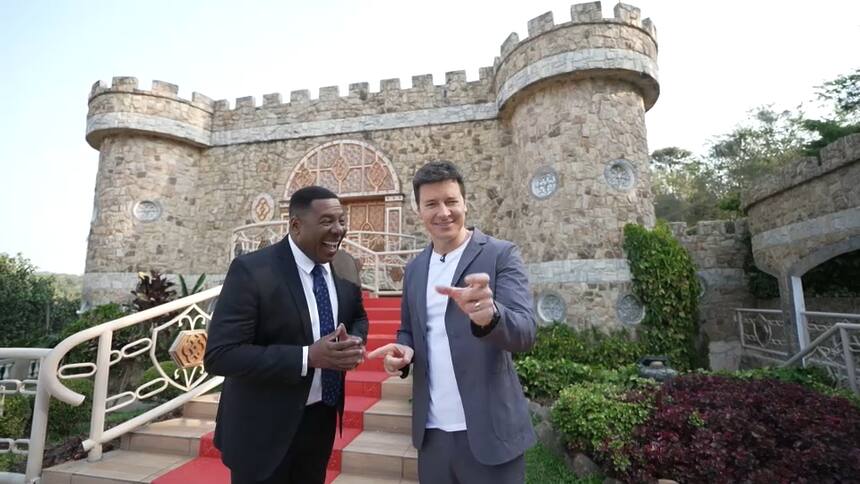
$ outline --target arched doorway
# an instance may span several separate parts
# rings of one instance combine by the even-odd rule
[[[339,140],[320,145],[307,153],[294,168],[289,177],[283,199],[280,203],[281,217],[285,220],[289,215],[289,199],[296,190],[311,185],[319,185],[330,189],[339,195],[347,213],[350,232],[363,231],[401,233],[403,196],[400,183],[391,163],[383,153],[368,143],[356,140]],[[369,247],[375,250],[383,250],[385,242],[381,239],[383,247]]]

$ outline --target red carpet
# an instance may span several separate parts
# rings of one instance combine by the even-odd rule
[[[342,450],[363,430],[363,413],[380,399],[382,382],[388,378],[382,367],[381,360],[366,361],[354,371],[347,373],[343,436],[336,436],[332,455],[329,461],[326,479],[326,484],[330,483],[340,474]],[[213,434],[210,433],[201,438],[198,457],[154,480],[153,484],[230,484],[229,470],[221,463],[219,451],[213,445]],[[371,298],[366,293],[364,300],[370,322],[367,350],[372,350],[394,340],[394,336],[400,323],[400,298]]]

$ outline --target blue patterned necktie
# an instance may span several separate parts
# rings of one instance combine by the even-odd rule
[[[313,277],[313,291],[315,298],[319,318],[320,332],[320,337],[324,337],[334,332],[335,328],[330,297],[326,281],[323,274],[323,269],[321,265],[315,265],[311,273]],[[337,406],[342,390],[342,385],[340,372],[328,369],[321,369],[322,402],[329,406]]]

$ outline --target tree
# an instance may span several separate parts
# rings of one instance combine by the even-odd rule
[[[690,224],[705,219],[725,218],[718,206],[720,194],[719,178],[711,166],[694,156],[690,151],[675,147],[669,147],[654,151],[651,156],[652,168],[652,187],[655,197],[655,213],[657,217],[669,221],[684,221]]]
[[[844,120],[857,122],[860,121],[860,68],[856,68],[852,73],[841,75],[830,81],[825,82],[822,86],[818,86],[817,92],[820,99],[832,102],[834,105],[834,110],[836,115]]]
[[[819,99],[830,103],[833,114],[822,119],[811,119],[803,120],[803,127],[818,137],[810,141],[803,147],[806,155],[817,156],[821,149],[836,140],[847,135],[860,132],[860,69],[856,69],[853,73],[840,76],[817,87],[817,94]]]
[[[19,254],[15,258],[0,252],[0,329],[0,347],[19,346],[31,346],[52,331],[52,308],[55,315],[60,312],[63,317],[68,317],[69,303],[55,302],[55,294],[52,278],[35,275],[35,266]]]

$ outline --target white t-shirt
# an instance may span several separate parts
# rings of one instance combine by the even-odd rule
[[[444,261],[440,260],[443,255],[433,251],[429,264],[426,296],[427,304],[427,337],[429,370],[428,377],[430,399],[426,428],[436,428],[449,432],[462,431],[467,429],[463,406],[454,371],[450,345],[445,323],[445,316],[449,298],[435,291],[436,286],[450,286],[457,266],[470,238],[468,238],[456,249],[444,255]]]

